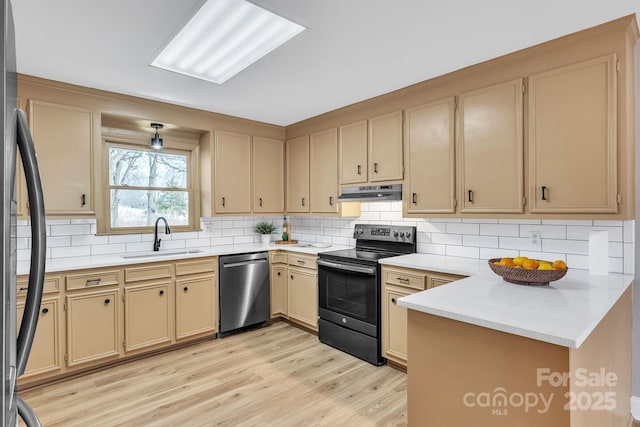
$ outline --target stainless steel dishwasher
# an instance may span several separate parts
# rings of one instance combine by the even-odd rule
[[[220,335],[224,335],[239,329],[265,322],[270,319],[270,290],[268,252],[222,256],[219,257],[219,291]]]

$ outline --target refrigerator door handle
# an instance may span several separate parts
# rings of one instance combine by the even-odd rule
[[[28,427],[41,427],[41,423],[33,410],[18,396],[16,396],[17,405],[18,413]]]
[[[17,340],[17,377],[21,376],[25,370],[36,331],[43,291],[46,251],[46,228],[43,192],[39,172],[36,153],[24,111],[17,109],[17,143],[25,174],[25,180],[27,185],[31,227],[32,251],[31,255],[29,279],[24,311]],[[36,426],[40,424],[27,424]],[[23,406],[27,405],[22,401]]]

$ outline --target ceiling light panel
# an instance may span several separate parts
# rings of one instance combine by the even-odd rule
[[[160,68],[220,84],[237,74],[305,29],[301,26],[244,0],[208,0],[153,61],[150,65]]]

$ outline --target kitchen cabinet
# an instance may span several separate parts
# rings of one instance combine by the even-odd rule
[[[339,181],[341,185],[352,184],[366,183],[368,178],[368,158],[367,154],[368,140],[368,124],[367,120],[357,122],[339,127],[339,168],[340,176]]]
[[[322,132],[314,133],[310,135],[310,189],[311,203],[310,207],[311,213],[338,213],[338,204],[336,200],[338,195],[338,132],[336,127]]]
[[[405,212],[410,214],[415,213],[455,213],[455,104],[453,96],[445,99],[415,107],[405,111],[405,163],[407,167],[407,177],[405,185]]]
[[[92,151],[93,137],[93,112],[85,109],[35,100],[30,100],[28,105],[30,125],[38,160],[44,194],[44,202],[47,215],[95,215],[94,204],[92,196],[93,178],[94,177]],[[28,201],[24,200],[25,207]]]
[[[404,169],[403,166],[403,118],[402,111],[395,112],[370,118],[369,120],[369,182],[395,181],[399,181],[403,180]]]
[[[271,308],[271,318],[281,317],[288,317],[287,284],[287,254],[283,251],[270,251],[270,286]]]
[[[617,213],[617,162],[616,55],[612,54],[550,70],[529,76],[528,118],[529,172],[530,178],[529,195],[531,213]]]
[[[309,190],[310,186],[309,167],[309,136],[306,135],[292,139],[286,141],[286,160],[287,192],[286,203],[288,213],[309,213]]]
[[[458,125],[458,160],[460,213],[522,213],[524,203],[523,194],[523,87],[521,78],[492,86],[460,94],[459,98]]]
[[[52,374],[57,373],[62,370],[61,343],[61,311],[58,297],[45,297],[42,301],[38,323],[31,351],[25,371],[21,378],[36,376],[44,374]],[[19,329],[24,311],[24,301],[19,300],[17,306],[17,324]]]
[[[252,140],[252,166],[253,188],[253,213],[284,213],[284,141],[254,136]]]
[[[119,317],[119,306],[120,292],[118,288],[88,292],[81,292],[66,296],[67,340],[67,365],[71,367],[92,362],[96,362],[119,357],[120,352],[119,339],[120,322]]]
[[[251,137],[247,135],[217,130],[215,131],[214,158],[215,167],[214,176],[214,209],[216,213],[251,213]]]
[[[382,291],[382,350],[383,356],[393,363],[403,367],[407,367],[407,309],[398,304],[398,299],[411,294],[446,284],[464,278],[465,276],[421,270],[388,266],[384,265],[382,269],[383,286]]]
[[[176,263],[175,298],[175,332],[176,340],[181,340],[209,333],[215,332],[217,328],[218,316],[218,286],[217,269],[218,261],[217,257]]]
[[[288,271],[287,286],[288,314],[289,320],[300,325],[317,332],[318,304],[317,269],[316,261],[317,257],[308,255],[296,254],[289,253],[288,258]]]
[[[171,286],[170,280],[157,283],[149,283],[133,286],[128,286],[124,288],[125,342],[124,348],[126,352],[142,349],[168,343],[172,340],[171,328],[172,300],[170,292]]]

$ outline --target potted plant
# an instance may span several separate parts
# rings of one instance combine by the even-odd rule
[[[256,232],[261,235],[262,240],[262,244],[267,245],[270,241],[270,234],[272,234],[275,230],[275,226],[271,223],[263,222],[261,222],[256,224],[255,229]]]

